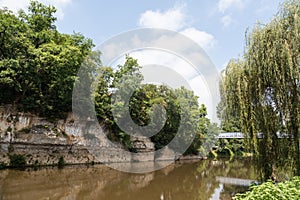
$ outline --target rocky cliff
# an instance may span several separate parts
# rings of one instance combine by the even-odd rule
[[[136,155],[132,156],[132,154],[124,149],[121,144],[114,143],[107,139],[107,131],[95,121],[91,120],[80,120],[70,113],[66,119],[50,121],[30,113],[19,112],[12,106],[2,106],[0,109],[0,164],[3,166],[10,164],[13,156],[20,155],[26,165],[53,165],[58,164],[60,160],[67,164],[117,162],[142,161],[154,161],[154,144],[148,138],[140,137],[131,138],[133,145],[137,152],[144,152],[143,156]]]

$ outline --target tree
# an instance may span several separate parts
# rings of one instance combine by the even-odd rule
[[[12,12],[5,10],[0,10],[0,18],[1,22],[0,33],[0,86],[1,90],[0,103],[13,103],[21,109],[37,113],[43,116],[52,117],[63,117],[67,112],[71,111],[71,104],[73,85],[76,79],[77,73],[85,58],[91,51],[93,45],[92,41],[77,33],[71,35],[59,33],[54,24],[56,19],[54,16],[56,9],[52,6],[46,6],[36,1],[31,1],[27,13],[20,11],[17,17]]]
[[[183,146],[189,144],[189,148],[185,151],[185,154],[199,154],[199,149],[202,144],[200,138],[201,138],[201,134],[198,129],[199,121],[200,119],[205,117],[207,113],[206,114],[206,109],[203,104],[199,108],[198,98],[193,91],[188,90],[182,86],[181,88],[174,90],[177,96],[177,100],[180,107],[178,111],[180,116],[180,123],[181,127],[178,129],[176,137],[180,139],[178,146]]]
[[[107,73],[100,73],[99,89],[95,95],[96,111],[98,115],[98,119],[102,119],[106,118],[113,132],[110,138],[124,142],[130,147],[128,140],[131,139],[127,133],[150,137],[151,141],[155,144],[155,149],[160,149],[168,145],[171,149],[180,151],[182,146],[188,146],[191,142],[192,144],[185,154],[197,154],[201,144],[200,139],[203,133],[198,130],[199,119],[206,119],[206,109],[203,104],[199,109],[198,98],[193,92],[182,87],[174,90],[164,85],[142,84],[143,77],[139,69],[141,68],[138,64],[137,60],[127,55],[124,65],[119,65],[116,71],[111,74],[111,70]],[[103,82],[111,83],[105,86],[100,80],[107,80]],[[168,144],[176,137],[171,146]],[[102,72],[105,67],[100,67]],[[109,95],[109,91],[114,91]],[[193,139],[194,134],[196,137]]]
[[[248,34],[245,54],[243,59],[237,62],[230,62],[226,70],[225,81],[226,103],[227,108],[233,118],[238,117],[241,121],[241,129],[248,137],[250,144],[250,148],[257,153],[262,176],[266,179],[270,178],[272,174],[277,168],[292,169],[296,175],[300,175],[300,149],[299,145],[300,123],[300,73],[299,69],[300,61],[300,50],[299,46],[300,36],[300,5],[299,1],[293,0],[289,0],[284,3],[276,16],[269,24],[261,25],[257,25],[252,33]],[[287,139],[278,139],[277,133],[286,133],[290,137]],[[257,140],[255,135],[259,132],[263,133],[263,139]]]
[[[236,70],[240,70],[242,68],[236,66],[238,62],[238,61],[231,60],[228,64],[226,68],[226,70],[221,71],[221,78],[219,83],[220,93],[220,99],[221,99],[218,105],[217,106],[217,115],[221,122],[221,129],[226,132],[240,132],[241,130],[240,117],[240,113],[236,111],[240,110],[240,104],[227,104],[227,102],[232,101],[238,101],[237,89],[236,85],[237,86],[239,81],[238,77],[233,77],[237,74]],[[232,77],[231,75],[232,73],[233,75]],[[235,106],[233,107],[230,106]]]

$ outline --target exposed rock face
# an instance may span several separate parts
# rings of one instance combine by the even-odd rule
[[[138,136],[133,136],[132,135],[131,140],[133,144],[134,150],[135,148],[137,152],[153,152],[155,149],[154,145],[148,137],[140,136],[136,137]]]
[[[132,136],[131,139],[133,146],[133,147],[136,151],[136,153],[132,154],[132,160],[135,161],[153,161],[154,159],[154,152],[155,150],[154,145],[149,138],[142,136]]]
[[[24,156],[26,160],[26,165],[56,165],[61,157],[63,157],[65,162],[74,164],[75,163],[89,163],[95,160],[94,156],[89,153],[86,148],[81,147],[83,146],[75,145],[76,146],[69,145],[47,144],[40,144],[22,143],[18,143],[12,142],[14,143],[1,143],[1,161],[8,164],[10,160],[9,155],[19,154]]]
[[[164,148],[160,150],[162,151],[156,153],[155,158],[156,161],[161,161],[172,160],[176,159],[174,158],[177,157],[174,152],[174,151],[167,147]]]
[[[143,137],[138,137],[132,138],[133,145],[138,153],[132,154],[124,149],[120,144],[113,143],[106,138],[107,133],[104,128],[99,125],[97,121],[89,120],[80,120],[70,113],[67,119],[52,122],[29,113],[18,112],[11,106],[0,107],[0,163],[9,164],[9,155],[18,154],[24,155],[27,165],[48,165],[57,164],[60,158],[63,157],[65,162],[73,164],[82,163],[101,162],[105,163],[114,162],[145,161],[154,161],[154,145],[149,138]]]

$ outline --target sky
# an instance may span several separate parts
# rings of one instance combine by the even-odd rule
[[[59,9],[57,14],[58,20],[56,24],[59,31],[67,33],[79,32],[92,39],[97,46],[109,38],[120,33],[141,27],[153,27],[169,29],[183,33],[192,38],[202,46],[213,62],[218,69],[223,69],[231,58],[237,58],[243,54],[245,39],[245,31],[254,27],[257,22],[266,23],[277,13],[279,3],[283,0],[212,0],[208,1],[194,0],[182,0],[178,1],[170,0],[147,0],[131,1],[109,0],[40,0],[44,3],[54,5]],[[21,9],[25,9],[28,5],[29,0],[0,0],[0,8],[5,6],[14,11]]]
[[[41,0],[43,3],[55,5],[58,10],[56,15],[58,19],[56,25],[59,31],[65,33],[71,33],[78,32],[92,39],[96,45],[100,45],[114,36],[118,35],[127,31],[145,27],[166,29],[178,32],[190,38],[202,47],[218,71],[224,69],[229,60],[233,58],[238,58],[243,55],[245,43],[245,33],[247,29],[250,30],[259,22],[264,24],[270,21],[276,13],[280,4],[283,0],[200,0],[140,0],[136,1],[104,0]],[[198,85],[203,85],[203,77],[199,76],[188,80],[195,92],[205,104],[210,104],[207,91],[203,92],[203,87]],[[19,9],[24,9],[28,6],[29,0],[0,0],[0,7],[5,6],[16,12]],[[162,55],[156,59],[167,57]],[[139,59],[147,58],[140,56]],[[213,104],[207,107],[214,107]],[[184,71],[178,71],[179,74]]]

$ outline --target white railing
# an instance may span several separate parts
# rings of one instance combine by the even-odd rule
[[[245,134],[241,132],[222,132],[215,138],[220,139],[241,139],[245,137]],[[277,132],[277,134],[276,132],[277,138],[293,138],[293,135],[290,134]],[[257,138],[263,138],[263,136],[264,134],[260,132],[260,133],[255,134],[257,135]]]

